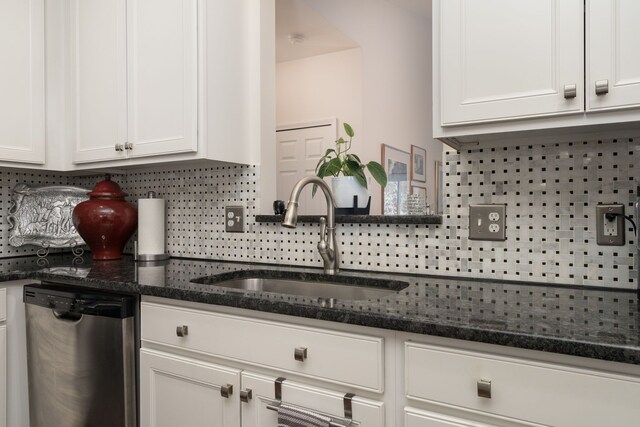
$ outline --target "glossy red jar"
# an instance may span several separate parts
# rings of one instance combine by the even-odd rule
[[[122,191],[119,185],[111,180],[110,175],[106,175],[105,180],[97,183],[93,190],[88,193],[90,199],[77,205],[73,212],[72,218],[77,231],[91,249],[93,260],[112,260],[121,258],[124,246],[137,228],[137,210],[134,205],[126,202],[124,198],[127,194]]]

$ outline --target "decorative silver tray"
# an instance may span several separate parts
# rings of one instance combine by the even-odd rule
[[[76,247],[85,244],[72,223],[72,214],[76,205],[88,199],[87,194],[90,190],[77,187],[63,186],[53,186],[31,187],[26,184],[18,184],[12,191],[12,203],[7,220],[10,225],[9,244],[16,247],[29,244],[39,246],[47,250],[38,252],[39,256],[46,256],[49,248],[72,248],[74,254],[80,254],[84,251]]]

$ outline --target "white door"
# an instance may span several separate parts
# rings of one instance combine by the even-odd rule
[[[131,144],[128,156],[136,157],[197,151],[197,0],[128,0],[127,5],[128,93],[129,121],[128,137]]]
[[[277,184],[276,195],[278,200],[288,201],[295,183],[305,176],[314,176],[316,165],[328,148],[334,148],[336,137],[336,127],[335,120],[319,124],[311,123],[304,125],[288,127],[279,127],[276,133]],[[312,198],[312,186],[304,189],[299,201],[299,215],[326,215],[326,202],[323,194],[319,188],[316,195]],[[326,178],[327,185],[331,186],[330,178]]]
[[[583,0],[441,0],[439,20],[440,32],[440,59],[442,126],[525,118],[583,111],[584,94],[583,85]],[[575,86],[575,97],[571,97],[571,85]]]
[[[267,409],[267,405],[272,403],[275,398],[275,377],[265,376],[244,371],[242,375],[242,386],[243,390],[251,389],[252,397],[248,402],[241,404],[242,410],[243,427],[272,427],[277,425],[277,412]],[[293,381],[285,380],[282,385],[282,400],[286,403],[334,417],[344,417],[344,393],[306,385]],[[383,403],[362,398],[355,396],[352,402],[353,418],[360,426],[373,427],[384,427],[384,414]]]
[[[587,0],[587,21],[587,77],[586,81],[588,97],[588,110],[600,110],[604,109],[640,107],[640,2],[636,0]],[[602,89],[600,94],[596,93],[596,86],[597,82]]]
[[[72,123],[72,137],[75,141],[74,163],[82,163],[122,159],[127,158],[123,147],[127,141],[126,54],[126,0],[71,0],[70,5],[70,100]]]
[[[0,67],[0,160],[39,164],[45,163],[45,97],[44,32],[44,0],[2,0],[0,4],[0,51],[2,55],[2,63]]]
[[[492,427],[488,424],[481,423],[477,421],[466,420],[443,414],[407,407],[405,409],[405,427]]]
[[[174,427],[178,426],[201,427],[240,427],[239,391],[240,387],[240,371],[148,349],[140,349],[140,422],[142,427]],[[222,387],[229,385],[233,387],[229,396],[224,398],[221,394]]]

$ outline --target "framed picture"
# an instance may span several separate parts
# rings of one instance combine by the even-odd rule
[[[415,194],[422,195],[425,199],[426,201],[427,195],[427,188],[423,186],[417,185],[411,185],[411,194]]]
[[[444,206],[443,201],[443,178],[442,161],[435,161],[435,178],[434,182],[435,186],[435,208],[434,212],[437,214],[443,214],[443,210]]]
[[[411,181],[426,182],[426,149],[418,147],[419,146],[411,145]]]
[[[388,180],[387,186],[382,190],[382,212],[386,215],[407,215],[407,198],[410,189],[409,185],[410,179],[410,153],[406,152],[382,143],[382,164],[387,174]]]

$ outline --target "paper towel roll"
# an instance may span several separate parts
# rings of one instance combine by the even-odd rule
[[[161,198],[142,198],[138,200],[138,254],[142,256],[149,255],[161,255],[166,253],[166,236],[165,213],[165,200]]]

